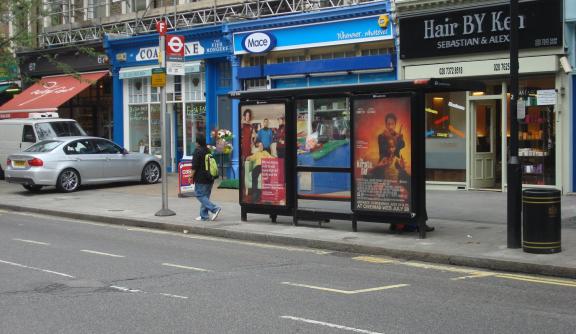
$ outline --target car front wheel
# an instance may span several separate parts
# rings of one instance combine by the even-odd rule
[[[160,167],[157,163],[153,162],[148,162],[144,167],[142,173],[141,179],[143,183],[149,184],[153,184],[158,182],[160,178],[161,174]]]
[[[76,170],[72,169],[66,169],[61,172],[57,180],[56,186],[59,191],[66,192],[73,192],[79,189],[80,185],[80,175]]]

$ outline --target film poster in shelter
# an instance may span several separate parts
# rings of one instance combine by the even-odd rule
[[[242,105],[241,110],[241,125],[240,146],[242,182],[241,193],[241,201],[245,204],[286,205],[285,144],[285,104],[260,104],[258,105]]]
[[[356,100],[353,107],[355,127],[355,157],[354,168],[355,190],[355,206],[356,210],[385,212],[402,214],[411,212],[411,162],[412,153],[410,107],[410,98],[406,97],[370,98]]]

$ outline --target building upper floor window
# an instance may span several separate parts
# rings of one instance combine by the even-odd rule
[[[310,60],[321,60],[330,59],[343,58],[354,57],[356,56],[354,51],[342,51],[338,52],[330,52],[319,54],[315,54],[310,56]]]
[[[381,47],[383,48],[377,48],[365,49],[361,51],[361,55],[364,56],[373,56],[380,55],[391,54],[395,51],[391,48],[387,48]]]
[[[248,58],[248,66],[255,66],[264,65],[267,63],[266,56],[251,56],[249,57]]]
[[[281,63],[285,63],[298,62],[305,61],[305,56],[303,55],[292,55],[290,56],[284,56],[276,58],[276,62],[279,64]]]

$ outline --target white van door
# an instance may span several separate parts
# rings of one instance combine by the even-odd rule
[[[23,124],[2,124],[0,121],[0,165],[3,171],[6,169],[6,160],[9,154],[20,152],[22,133]]]

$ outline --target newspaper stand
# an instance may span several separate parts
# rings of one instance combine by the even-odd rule
[[[419,238],[426,238],[425,147],[425,94],[430,92],[463,91],[482,91],[485,85],[473,81],[438,79],[423,79],[412,81],[398,81],[378,83],[250,91],[232,91],[229,96],[239,99],[240,159],[240,184],[239,197],[242,221],[246,221],[248,213],[269,215],[274,223],[278,215],[291,216],[294,226],[301,220],[327,221],[331,219],[351,220],[353,231],[357,231],[357,221],[397,224],[416,224],[419,228]],[[349,164],[345,167],[332,166],[328,163],[320,166],[308,166],[298,162],[301,157],[298,152],[297,127],[298,118],[297,99],[346,98],[350,125],[346,140],[349,140]],[[299,173],[339,176],[333,184],[346,184],[351,191],[351,196],[318,196],[303,194],[299,185]],[[389,132],[382,130],[391,112],[395,121],[402,121],[401,136],[391,137]],[[285,120],[282,132],[279,125],[274,134],[276,148],[271,155],[270,143],[272,136],[267,124],[272,117]],[[325,207],[301,207],[298,202],[310,199],[327,202]],[[254,117],[260,122],[258,135],[254,136],[258,128],[252,128]],[[328,202],[341,202],[330,206]]]

